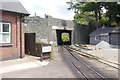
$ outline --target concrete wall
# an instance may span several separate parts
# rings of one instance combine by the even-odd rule
[[[89,42],[89,35],[88,37],[89,33],[89,26],[84,25],[80,25],[76,23],[75,24],[73,34],[74,34],[73,37],[74,35],[73,42],[75,44],[88,44]]]

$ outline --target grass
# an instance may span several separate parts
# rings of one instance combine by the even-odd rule
[[[51,55],[51,60],[54,60],[54,54],[52,50]]]
[[[36,40],[36,43],[40,43],[40,41],[38,40]]]
[[[87,53],[76,51],[73,50],[74,53],[80,55],[84,57],[86,57],[90,59],[98,59],[98,57],[92,55]]]
[[[46,43],[38,40],[37,41],[36,39],[36,43],[44,44]]]

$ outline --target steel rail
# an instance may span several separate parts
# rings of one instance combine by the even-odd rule
[[[101,59],[108,62],[118,65],[120,65],[119,63],[117,63],[107,60],[100,58]],[[85,52],[84,52],[84,53],[89,54]],[[76,46],[76,47],[80,48],[77,46]],[[84,51],[80,51],[82,52]],[[79,44],[79,46],[80,46],[80,45]]]
[[[87,76],[77,67],[71,59],[72,58],[68,57],[69,56],[65,54],[65,55],[68,59],[70,63],[74,66],[79,73],[80,74],[86,79],[84,80],[89,80],[91,79],[87,78]],[[66,48],[65,46],[62,46],[62,50],[63,52],[63,47]]]
[[[70,55],[72,55],[77,61],[81,62],[85,67],[86,65],[86,69],[87,68],[91,71],[98,76],[103,80],[106,80],[102,75],[95,71],[87,65],[78,59],[74,54],[74,53],[71,52],[68,47],[64,47],[69,51]],[[79,71],[79,73],[80,71],[82,75],[88,80],[90,78],[86,78],[88,77],[80,70],[79,69],[72,61],[71,62]]]
[[[112,65],[110,65],[112,63],[113,64],[117,65],[118,66],[120,65],[115,63],[109,61],[109,62],[107,60],[102,59],[97,57],[98,58],[94,57],[92,58],[96,60],[97,60],[97,61],[107,65],[116,69],[119,69],[120,71],[120,69]],[[89,58],[89,57],[83,54],[78,53],[78,52],[82,52],[83,53],[82,51],[69,47],[70,50],[73,51],[79,51],[77,52],[80,56],[81,55],[85,57]],[[105,61],[108,62],[108,63],[103,62],[102,61]],[[86,54],[87,54],[87,53],[83,52]],[[97,59],[101,59],[99,60]],[[102,60],[101,62],[100,60],[101,60]],[[110,64],[107,64],[109,63],[110,63]],[[88,54],[88,55],[89,55],[90,54]]]

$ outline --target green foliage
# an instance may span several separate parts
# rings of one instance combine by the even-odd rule
[[[38,40],[36,40],[36,43],[40,43],[40,41]]]
[[[114,26],[118,24],[114,21],[114,22],[111,23],[111,26]]]
[[[107,10],[106,15],[109,19],[108,22],[109,26],[111,26],[112,22],[119,22],[119,19],[117,19],[117,15],[120,15],[120,4],[117,4],[117,2],[107,2],[103,4],[105,5],[104,6],[106,10]]]
[[[105,14],[101,16],[101,27],[103,24],[107,24],[109,19]]]
[[[54,54],[52,50],[51,55],[51,60],[54,60]]]
[[[61,37],[63,42],[71,41],[70,40],[70,38],[68,37],[70,37],[69,34],[70,33],[62,33]]]
[[[36,43],[45,44],[44,42],[37,40],[36,39]]]
[[[89,0],[89,2],[85,2],[82,0],[81,1],[77,0],[70,0],[72,1],[66,3],[69,5],[70,5],[68,9],[69,10],[74,10],[75,14],[76,13],[74,17],[76,22],[82,24],[86,24],[87,22],[85,18],[86,18],[86,16],[92,20],[95,20],[96,26],[97,29],[99,24],[99,26],[100,26],[105,23],[110,26],[111,26],[111,23],[115,21],[116,22],[118,23],[120,20],[117,16],[118,15],[120,15],[120,5],[118,4],[116,3],[118,2],[97,2],[97,0]],[[91,17],[86,15],[89,13],[85,13],[88,12],[93,14],[95,16],[92,16],[92,19],[90,18]],[[103,9],[103,7],[108,11],[105,13],[104,14],[102,13],[103,11],[102,7]],[[103,15],[105,14],[105,16]]]
[[[95,18],[94,19],[94,14],[92,14],[88,12],[84,12],[84,13],[79,14],[81,13],[79,13],[74,16],[75,21],[80,24],[86,25],[90,20],[94,20]],[[87,21],[87,19],[88,19],[88,20]]]

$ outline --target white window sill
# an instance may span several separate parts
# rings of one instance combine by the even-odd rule
[[[9,43],[11,44],[0,44],[0,48],[2,46],[12,46],[14,44]]]

